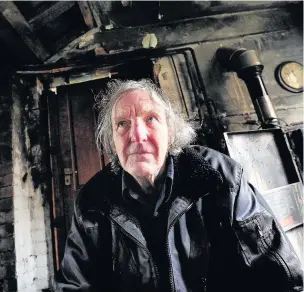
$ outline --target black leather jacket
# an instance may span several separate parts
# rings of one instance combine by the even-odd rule
[[[174,198],[168,214],[167,253],[170,264],[169,278],[172,291],[302,291],[302,274],[299,261],[284,234],[271,214],[258,193],[244,178],[242,168],[230,158],[206,147],[194,146],[186,149],[178,156],[174,158],[174,181],[172,193]],[[121,197],[121,175],[115,175],[107,168],[97,174],[84,186],[75,203],[75,211],[70,232],[67,239],[65,252],[57,282],[57,291],[159,291],[159,281],[158,270],[154,263],[137,220],[130,213]]]

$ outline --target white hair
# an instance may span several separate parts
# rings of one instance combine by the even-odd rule
[[[98,119],[96,131],[96,143],[99,151],[108,156],[113,170],[115,171],[119,169],[120,163],[114,147],[112,123],[112,110],[115,103],[121,96],[130,91],[137,90],[143,90],[147,91],[153,100],[164,108],[169,132],[169,139],[168,152],[173,155],[179,154],[182,150],[182,148],[190,144],[196,137],[196,133],[193,126],[188,122],[184,120],[177,110],[173,108],[171,103],[162,90],[155,85],[150,79],[142,79],[138,81],[129,80],[125,81],[119,80],[115,80],[108,83],[106,90],[99,93],[96,98],[96,107],[98,110]]]

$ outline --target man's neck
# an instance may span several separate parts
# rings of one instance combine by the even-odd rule
[[[139,177],[135,178],[138,183],[142,189],[144,193],[149,194],[154,192],[154,191],[159,189],[163,183],[165,178],[165,168],[162,169],[162,170],[155,178],[151,177]]]

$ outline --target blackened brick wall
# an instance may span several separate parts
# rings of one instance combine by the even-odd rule
[[[11,130],[12,126],[11,119],[11,106],[12,108],[11,97],[8,89],[9,87],[8,82],[5,82],[5,86],[0,85],[0,291],[7,292],[17,291],[15,273],[14,223],[13,208],[12,170],[12,139]],[[2,80],[2,84],[4,84],[3,79]]]

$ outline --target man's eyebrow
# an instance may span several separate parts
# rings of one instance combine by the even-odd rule
[[[128,119],[129,118],[125,115],[118,115],[114,116],[114,121],[117,122],[119,121]]]

